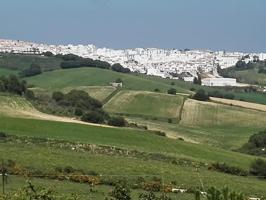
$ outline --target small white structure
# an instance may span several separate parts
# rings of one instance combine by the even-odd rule
[[[208,86],[216,86],[220,87],[229,86],[235,86],[237,85],[236,80],[237,79],[231,78],[205,78],[201,80],[201,85]]]
[[[122,85],[122,82],[117,83],[115,82],[111,82],[110,85],[117,88],[120,87],[122,87],[123,83]]]

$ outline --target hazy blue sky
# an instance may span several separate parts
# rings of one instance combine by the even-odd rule
[[[92,43],[100,47],[123,48],[146,47],[173,48],[182,49],[186,48],[197,49],[256,51],[262,51],[266,52],[266,0],[0,0],[0,38],[11,39],[16,39],[59,44],[60,43],[66,44],[71,43],[76,44],[80,43],[85,44]]]

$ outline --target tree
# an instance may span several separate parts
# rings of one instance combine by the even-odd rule
[[[169,94],[176,95],[176,89],[175,88],[171,88],[166,92]]]
[[[112,65],[111,68],[113,71],[125,73],[129,73],[131,71],[127,68],[124,68],[121,64],[117,63],[116,63]]]

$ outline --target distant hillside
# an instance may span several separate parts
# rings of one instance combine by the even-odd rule
[[[190,93],[190,91],[182,88],[175,85],[171,85],[160,81],[151,80],[144,77],[141,77],[130,74],[125,74],[103,69],[93,68],[80,68],[76,69],[58,70],[43,73],[43,74],[31,77],[24,79],[29,82],[29,84],[52,91],[61,90],[68,87],[91,86],[106,86],[110,85],[110,82],[114,82],[118,78],[122,79],[124,89],[135,90],[140,90],[153,91],[158,88],[162,92],[166,92],[170,88],[176,88],[177,92],[184,93]]]

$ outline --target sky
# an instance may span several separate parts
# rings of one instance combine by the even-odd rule
[[[266,52],[266,0],[0,0],[0,38],[5,39],[15,39],[46,43],[51,44],[94,44],[99,47],[105,47],[117,49],[144,47],[145,48],[186,49],[203,49],[232,51],[255,52]]]

